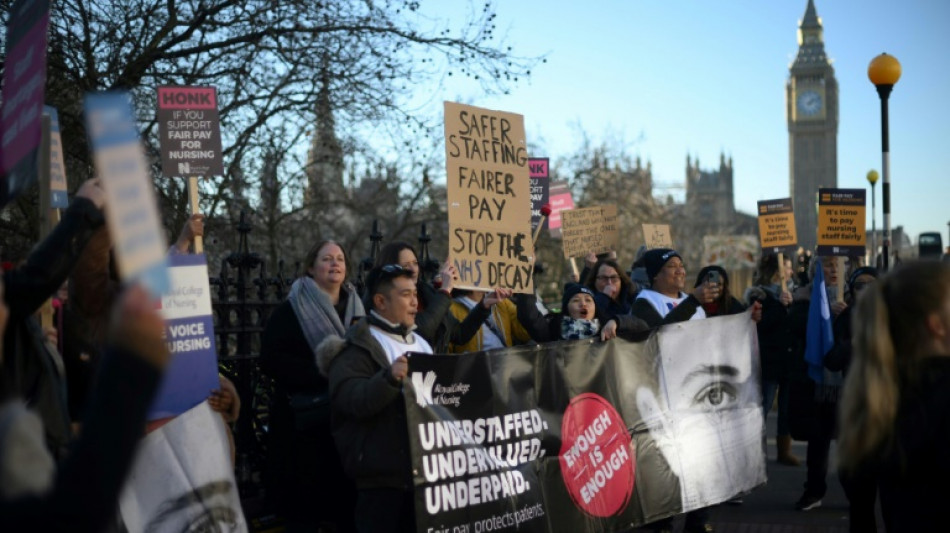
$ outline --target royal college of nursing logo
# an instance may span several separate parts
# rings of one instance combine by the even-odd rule
[[[412,383],[415,391],[417,404],[421,407],[426,407],[432,405],[441,405],[452,406],[458,408],[460,404],[461,397],[469,392],[471,386],[466,383],[454,383],[449,386],[444,386],[436,384],[436,375],[434,371],[423,372],[412,372]]]

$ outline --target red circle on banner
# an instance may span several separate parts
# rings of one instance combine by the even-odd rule
[[[573,398],[563,415],[561,433],[562,445],[559,456],[561,471],[565,485],[576,506],[591,515],[598,517],[607,517],[619,514],[625,509],[633,493],[636,461],[633,444],[624,422],[612,405],[601,396],[593,393],[585,393]]]

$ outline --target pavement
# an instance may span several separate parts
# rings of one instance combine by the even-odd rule
[[[768,482],[744,496],[741,504],[721,504],[711,511],[711,522],[717,533],[849,533],[848,502],[836,474],[837,462],[833,442],[827,481],[828,489],[821,506],[809,511],[798,511],[793,507],[802,494],[806,473],[805,461],[807,442],[793,442],[793,452],[803,463],[797,467],[782,465],[776,462],[776,446],[775,439],[776,415],[774,410],[767,419],[768,450],[767,471]],[[884,531],[879,502],[877,508],[878,531]],[[674,532],[681,532],[683,518],[679,517],[674,523]]]

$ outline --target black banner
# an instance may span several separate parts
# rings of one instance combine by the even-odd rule
[[[552,531],[619,531],[686,511],[721,502],[766,481],[762,444],[763,424],[754,323],[744,314],[668,326],[643,343],[574,341],[450,356],[412,356],[406,398],[415,487],[418,532]]]

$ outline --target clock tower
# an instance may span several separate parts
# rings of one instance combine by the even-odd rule
[[[790,195],[793,201],[799,245],[814,251],[817,239],[817,195],[819,187],[837,187],[837,175],[838,86],[834,74],[834,70],[824,48],[822,23],[816,12],[813,0],[808,0],[805,14],[799,25],[798,36],[799,49],[796,57],[790,68],[789,78],[786,85],[786,110],[789,135]]]

